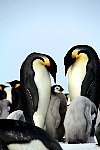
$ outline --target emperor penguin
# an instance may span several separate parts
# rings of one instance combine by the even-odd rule
[[[44,130],[36,126],[32,125],[28,123],[17,120],[9,119],[1,119],[0,122],[0,150],[62,150],[62,149],[59,143],[51,136]]]
[[[73,100],[75,97],[80,96],[84,96],[88,98],[96,105],[97,109],[98,109],[100,101],[100,90],[99,92],[100,86],[100,67],[99,58],[96,52],[91,46],[85,45],[76,45],[69,50],[64,58],[65,72],[65,76],[68,70],[68,87],[70,99]],[[96,122],[96,118],[93,122],[93,129],[90,134],[94,136],[94,127]]]
[[[7,98],[7,94],[5,90],[3,90],[7,87],[9,87],[3,84],[0,84],[0,100],[6,99]]]
[[[47,113],[46,118],[46,123],[45,121],[46,127],[46,131],[55,138],[59,141],[63,141],[63,137],[65,133],[64,124],[63,125],[64,121],[65,115],[66,114],[67,106],[65,95],[62,93],[64,89],[63,90],[62,86],[58,85],[53,85],[51,88],[51,97]]]
[[[100,146],[100,123],[99,123],[96,128],[95,133],[96,138],[98,146]]]
[[[65,132],[65,138],[66,142],[70,143],[69,144],[73,143],[71,144],[82,143],[87,143],[88,139],[89,138],[92,126],[92,121],[96,116],[97,110],[95,104],[88,99],[87,97],[82,96],[78,96],[74,99],[73,99],[67,109],[64,122]]]
[[[11,103],[10,114],[12,112],[20,109],[21,101],[21,94],[20,85],[20,81],[18,80],[14,80],[6,83],[10,84],[11,88]]]
[[[57,66],[55,62],[49,55],[37,53],[35,52],[33,53],[29,54],[22,64],[20,70],[20,77],[21,93],[22,99],[21,97],[22,107],[24,108],[22,108],[25,118],[26,122],[33,124],[35,123],[35,125],[39,127],[44,128],[45,119],[47,111],[49,104],[51,92],[51,80],[50,73],[54,79],[55,83],[56,81]]]

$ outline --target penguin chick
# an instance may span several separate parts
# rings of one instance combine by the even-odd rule
[[[95,133],[96,138],[98,143],[98,146],[100,146],[100,123],[99,123],[96,128]]]
[[[65,138],[66,142],[71,143],[86,143],[90,134],[92,125],[92,119],[95,119],[91,117],[95,112],[95,116],[97,112],[95,104],[92,102],[87,98],[83,96],[79,96],[77,97],[72,101],[71,102],[68,108],[67,109],[64,122],[65,132]]]
[[[42,129],[36,126],[32,125],[28,123],[17,120],[7,119],[1,119],[0,122],[0,150],[32,150],[62,150],[62,149],[59,143],[51,136],[45,131]]]
[[[8,100],[4,99],[1,101],[0,102],[0,119],[6,119],[9,114],[10,106],[10,102]]]
[[[0,100],[6,99],[7,95],[6,91],[4,89],[7,87],[9,87],[2,84],[0,84]]]
[[[12,103],[10,111],[10,113],[16,110],[20,109],[21,101],[21,94],[20,85],[20,81],[16,80],[14,80],[10,82],[6,82],[10,84],[11,88],[11,99]]]
[[[55,85],[51,87],[51,97],[49,105],[47,114],[46,119],[46,131],[55,138],[59,141],[62,141],[63,139],[63,137],[65,133],[64,125],[63,124],[66,112],[67,106],[65,95],[61,92],[64,90],[60,85]]]
[[[8,115],[7,119],[11,119],[18,120],[25,122],[25,118],[22,110],[18,110],[13,112]]]

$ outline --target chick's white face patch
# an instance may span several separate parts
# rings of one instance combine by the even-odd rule
[[[57,86],[54,88],[54,92],[59,93],[61,93],[60,88],[61,87]]]

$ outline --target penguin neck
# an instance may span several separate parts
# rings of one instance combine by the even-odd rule
[[[86,68],[88,60],[88,58],[86,54],[83,55],[83,54],[79,57],[78,57],[74,63],[75,64],[72,64],[68,70],[68,86],[70,98],[72,101],[76,96],[80,96],[81,92],[81,89],[82,83],[85,77],[86,73]]]
[[[45,66],[39,63],[39,61],[34,61],[33,66],[34,71],[35,73],[34,80],[38,90],[39,98],[38,107],[36,112],[34,113],[33,118],[36,126],[38,126],[42,128],[44,127],[44,124],[47,111],[50,99],[51,89],[51,81],[50,76]]]

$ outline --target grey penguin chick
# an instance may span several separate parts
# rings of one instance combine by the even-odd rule
[[[11,119],[18,120],[25,122],[25,118],[22,110],[16,110],[18,111],[14,111],[8,115],[7,119]]]
[[[72,101],[71,102],[68,108],[67,109],[64,122],[65,132],[65,138],[66,142],[74,144],[79,143],[86,143],[90,134],[92,126],[92,121],[96,116],[97,110],[95,104],[92,102],[87,98],[83,96],[79,96],[77,97]]]
[[[2,99],[4,100],[0,100],[0,119],[6,119],[9,114],[10,106],[10,102],[6,99]]]
[[[46,131],[55,138],[59,141],[63,141],[63,137],[65,133],[64,124],[63,125],[64,121],[64,120],[67,108],[67,105],[65,96],[62,92],[64,89],[59,85],[53,85],[51,88],[51,97],[47,113],[46,118],[46,123],[45,121],[46,127]]]

